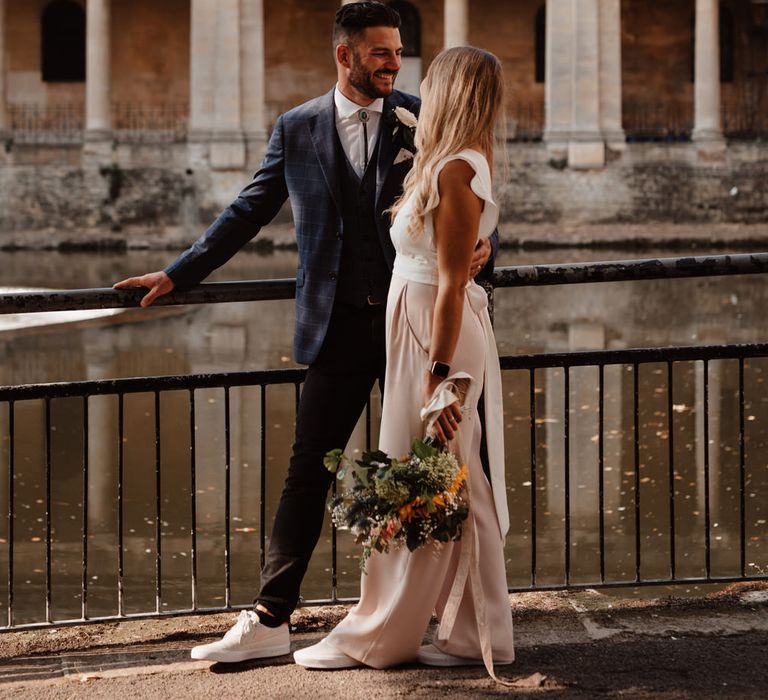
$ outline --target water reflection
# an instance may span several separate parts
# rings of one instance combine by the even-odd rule
[[[670,451],[666,365],[643,365],[636,379],[631,366],[605,368],[604,487],[605,574],[608,579],[631,580],[636,573],[635,539],[640,534],[642,577],[668,576],[673,523],[678,577],[701,575],[704,569],[704,467],[708,462],[713,576],[739,573],[740,471],[738,362],[720,361],[708,365],[709,449],[705,456],[703,363],[679,362],[673,368],[672,443]],[[224,605],[225,398],[222,390],[196,391],[193,426],[189,393],[137,394],[125,397],[123,512],[124,612],[154,609],[158,565],[161,584],[160,608],[189,607],[193,515],[197,525],[197,605]],[[0,333],[0,384],[243,370],[292,366],[293,301],[277,301],[130,311],[93,323],[29,330],[8,328]],[[599,569],[598,369],[572,369],[569,396],[570,439],[566,455],[564,439],[565,379],[562,369],[536,371],[535,483],[531,476],[528,373],[505,373],[508,481],[512,524],[507,546],[509,585],[530,584],[530,564],[535,554],[538,583],[561,583],[565,572],[566,463],[570,466],[569,503],[571,580],[593,581]],[[760,327],[767,296],[762,276],[498,290],[496,297],[496,332],[501,354],[766,340]],[[50,402],[52,617],[77,617],[81,612],[83,504],[87,496],[88,611],[93,616],[117,611],[119,406],[116,396],[57,400]],[[259,387],[234,389],[230,393],[232,603],[248,603],[258,587],[260,547],[259,512],[262,496],[269,528],[285,473],[293,435],[295,394],[292,386],[268,387],[265,416]],[[45,403],[29,401],[14,405],[14,574],[16,622],[39,619],[44,608],[46,575]],[[172,255],[144,250],[123,255],[5,253],[0,286],[104,287],[123,277],[162,267]],[[745,362],[745,534],[748,563],[768,566],[765,520],[766,472],[766,360]],[[293,276],[296,254],[282,252],[267,256],[241,252],[211,279],[246,279]],[[505,250],[498,261],[501,265],[620,258],[626,255],[584,251],[520,253]],[[325,535],[313,558],[303,591],[305,598],[329,596],[330,534]],[[341,536],[339,596],[356,595],[358,582],[356,547]],[[8,510],[9,407],[0,404],[0,510]],[[640,386],[638,450],[641,518],[635,521],[634,381]],[[532,548],[531,491],[536,505],[536,551]],[[7,577],[0,575],[0,605],[7,606]],[[0,571],[8,571],[8,546],[0,547]],[[352,451],[364,445],[362,424],[353,438]],[[8,521],[0,523],[2,545],[8,543]],[[268,469],[263,494],[260,476],[262,461]],[[265,454],[261,452],[261,423],[267,437]],[[195,471],[191,469],[191,437],[194,433]],[[193,487],[197,501],[194,515],[189,505]],[[86,410],[90,427],[85,437],[82,428]],[[157,453],[154,433],[159,423],[160,439]],[[87,460],[87,492],[81,474]],[[669,459],[676,465],[670,480]]]

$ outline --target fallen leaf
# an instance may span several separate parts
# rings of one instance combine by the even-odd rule
[[[511,683],[514,687],[525,688],[537,688],[542,686],[547,677],[539,672],[535,672],[529,676],[515,680]]]

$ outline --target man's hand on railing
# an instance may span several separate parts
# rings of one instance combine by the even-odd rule
[[[113,285],[113,289],[121,289],[137,287],[143,287],[150,290],[142,299],[140,303],[141,307],[148,307],[159,297],[170,293],[174,288],[174,283],[164,271],[160,271],[150,273],[137,277],[128,278]]]

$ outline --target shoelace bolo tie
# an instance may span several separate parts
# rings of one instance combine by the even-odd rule
[[[369,156],[368,151],[368,137],[367,126],[370,116],[368,111],[364,109],[360,109],[357,114],[359,120],[362,124],[363,130],[364,154],[363,173],[367,168]]]

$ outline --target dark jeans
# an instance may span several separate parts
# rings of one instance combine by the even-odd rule
[[[280,621],[287,621],[298,602],[300,585],[321,532],[328,491],[334,477],[323,465],[323,455],[335,448],[344,448],[365,406],[375,381],[379,380],[382,391],[385,367],[385,318],[384,305],[359,309],[338,303],[334,308],[324,344],[315,362],[309,367],[300,400],[296,422],[295,442],[286,480],[277,511],[262,577],[262,584],[257,600]]]

